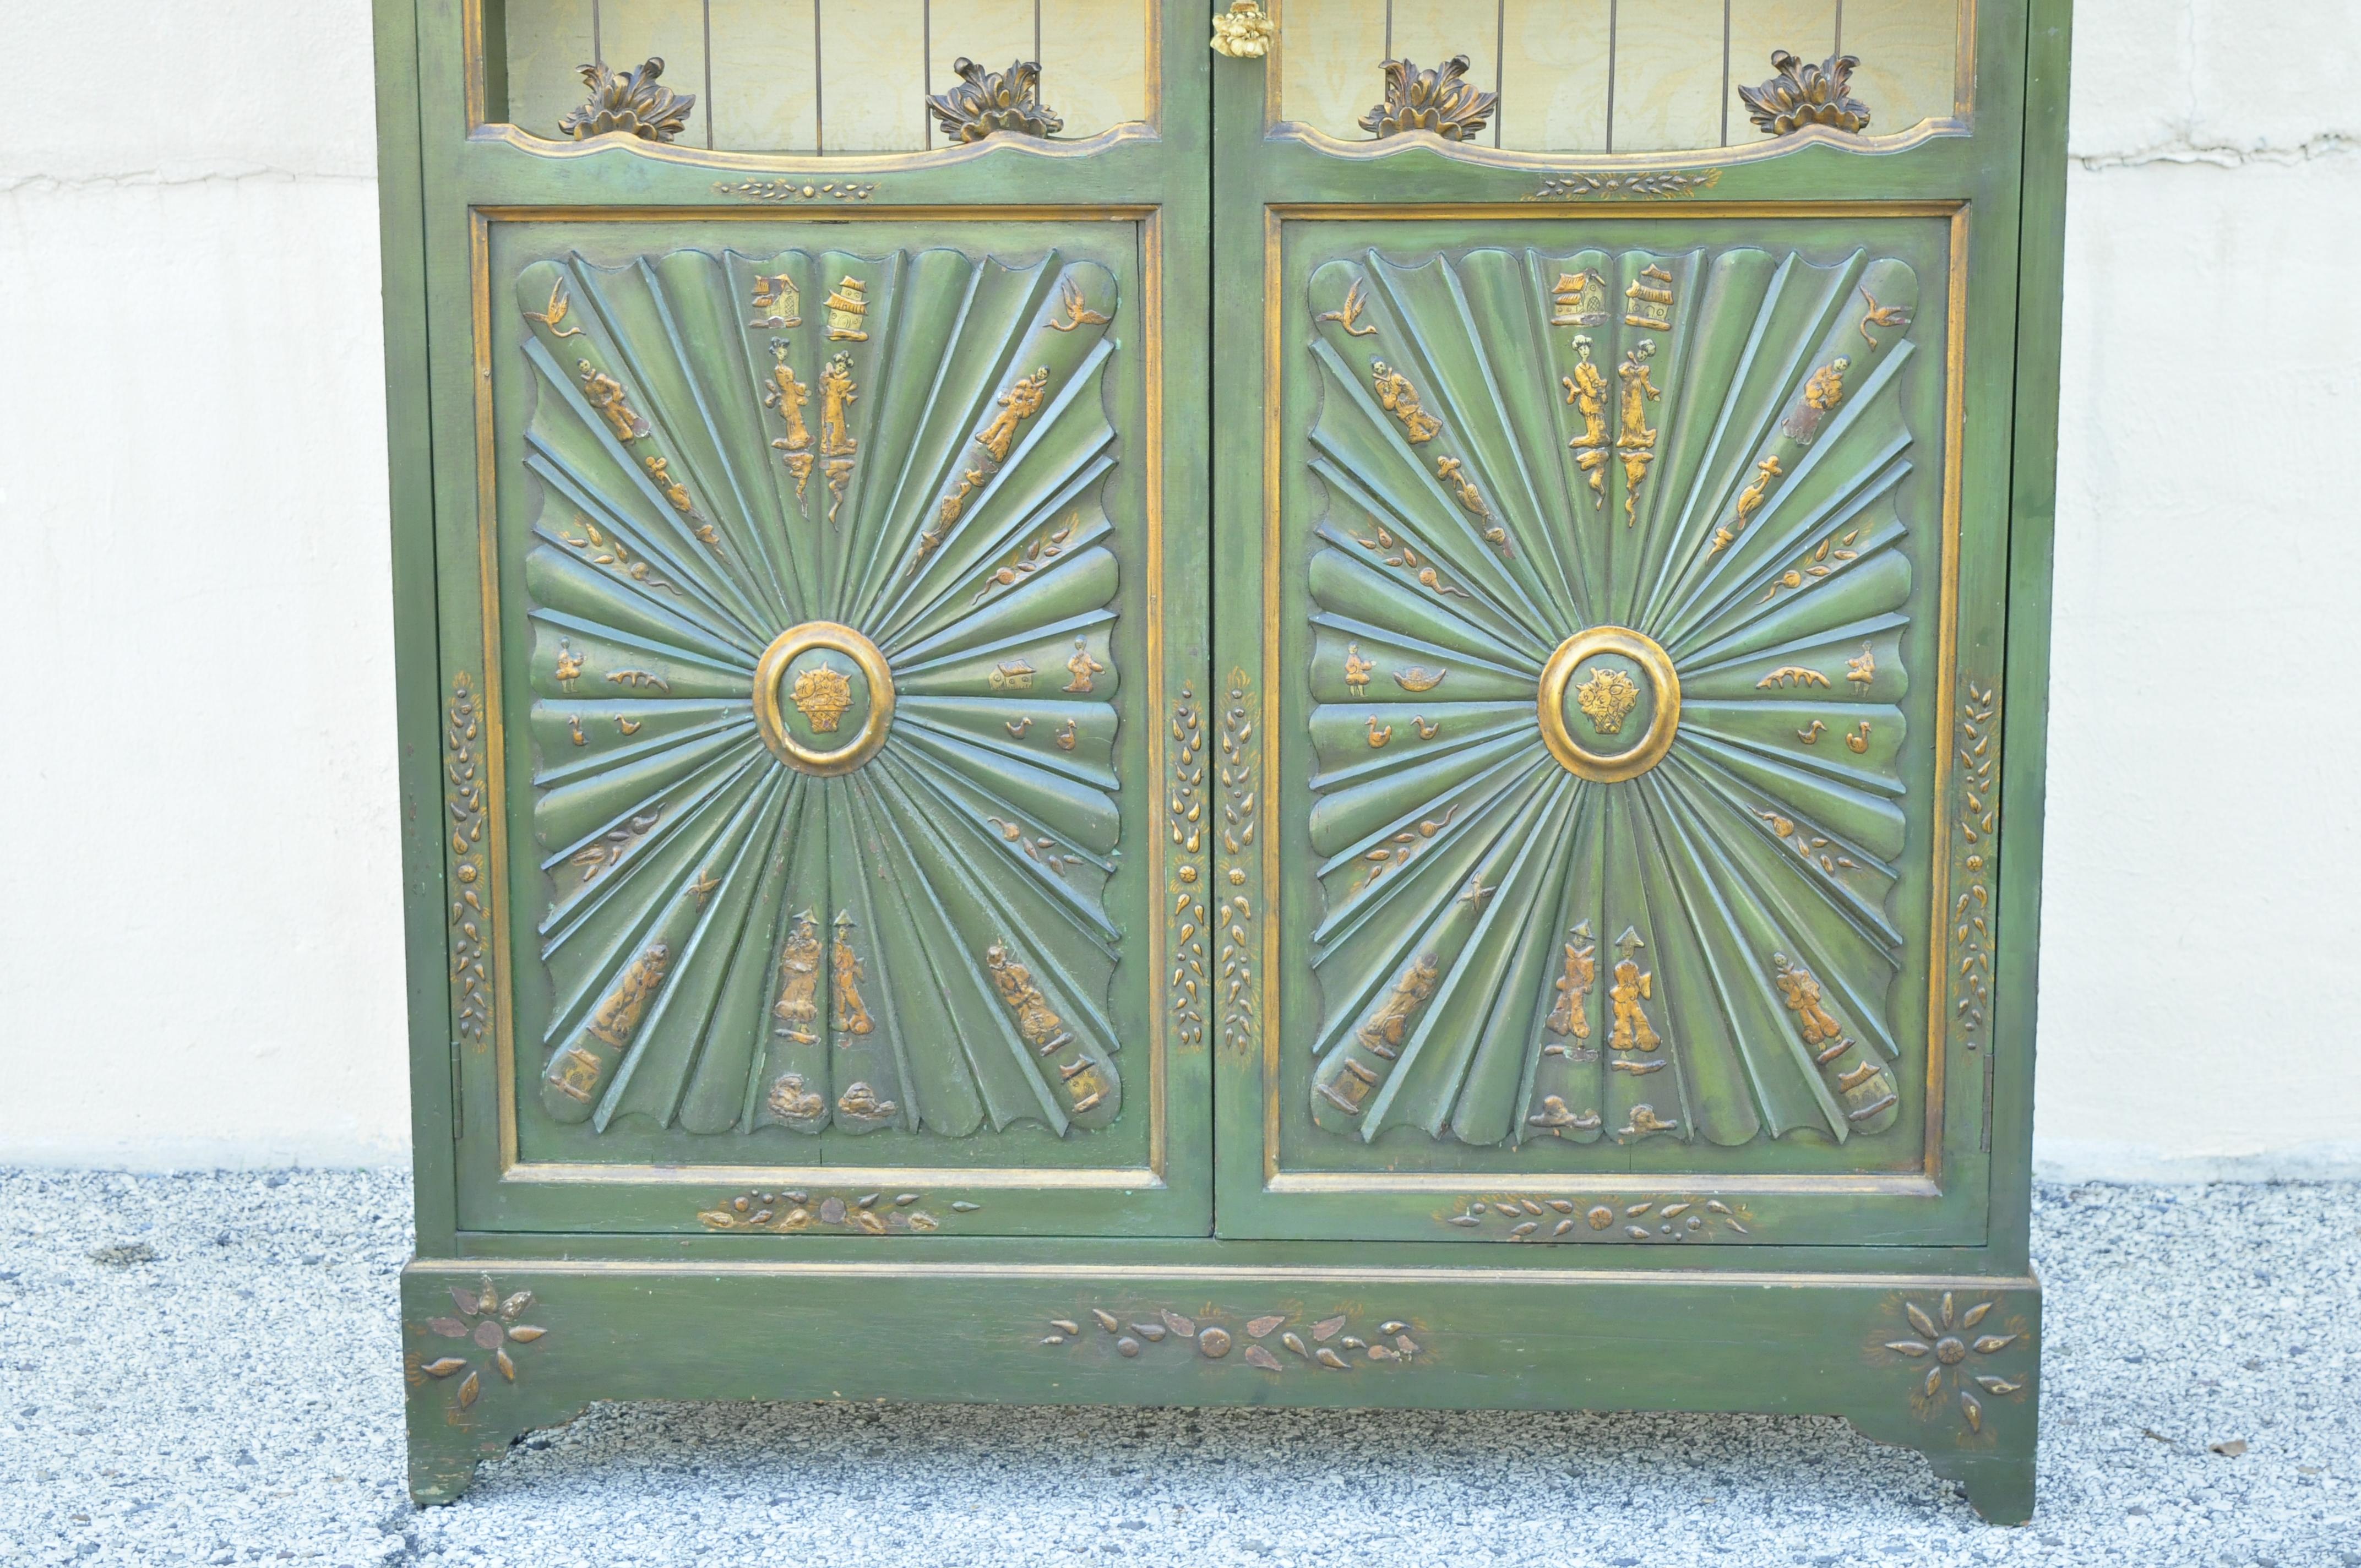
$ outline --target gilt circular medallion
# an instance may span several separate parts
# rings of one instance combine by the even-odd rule
[[[1620,627],[1598,626],[1566,637],[1544,664],[1540,682],[1537,714],[1547,747],[1563,767],[1580,777],[1608,784],[1634,778],[1653,767],[1671,750],[1680,718],[1680,686],[1671,659],[1660,645],[1644,634]]]
[[[752,696],[758,728],[768,748],[791,768],[814,775],[837,776],[857,770],[884,745],[895,700],[892,675],[884,655],[870,639],[851,628],[831,622],[811,621],[792,628],[774,640],[761,656],[754,673]]]

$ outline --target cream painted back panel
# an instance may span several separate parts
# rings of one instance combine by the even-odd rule
[[[624,71],[653,56],[664,60],[664,85],[698,98],[681,144],[744,151],[867,153],[923,150],[940,142],[924,101],[958,84],[953,63],[964,56],[993,71],[1019,60],[1041,62],[1043,101],[1063,119],[1062,138],[1083,138],[1149,116],[1149,8],[1145,0],[508,0],[503,49],[509,73],[508,120],[534,134],[555,137],[559,120],[586,97],[578,69],[595,59]]]
[[[1368,139],[1358,122],[1383,96],[1383,61],[1398,58],[1429,69],[1455,55],[1467,57],[1466,80],[1501,100],[1477,142],[1510,149],[1600,152],[1703,149],[1758,140],[1735,92],[1772,77],[1771,55],[1782,49],[1815,64],[1836,52],[1859,57],[1852,92],[1873,110],[1872,134],[1893,133],[1955,113],[1963,6],[1933,0],[1266,0],[1279,23],[1279,116],[1344,140]]]

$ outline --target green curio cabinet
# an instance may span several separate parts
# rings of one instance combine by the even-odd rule
[[[2068,20],[2062,0],[377,0],[418,1239],[401,1289],[413,1494],[456,1497],[481,1455],[598,1398],[749,1398],[1825,1411],[1921,1451],[1994,1519],[2030,1513],[2042,1327],[2026,1217]]]

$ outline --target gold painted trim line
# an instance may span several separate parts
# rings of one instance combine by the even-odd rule
[[[1481,1269],[1442,1264],[1431,1268],[1231,1265],[1040,1265],[951,1262],[739,1260],[703,1257],[666,1259],[522,1259],[484,1253],[461,1259],[416,1260],[404,1266],[404,1275],[422,1277],[479,1277],[489,1263],[507,1274],[670,1276],[686,1280],[715,1276],[1075,1280],[1141,1280],[1338,1283],[1348,1285],[1521,1285],[1562,1289],[1598,1285],[1622,1287],[1664,1286],[1750,1292],[1766,1288],[1841,1288],[1849,1291],[2038,1290],[2039,1283],[2030,1275],[2005,1276],[1739,1271],[1735,1270],[1536,1267],[1518,1270]]]
[[[1734,218],[1777,220],[1941,218],[1949,225],[1941,508],[1937,634],[1939,692],[1956,692],[1965,430],[1971,202],[1965,199],[1708,201],[1558,207],[1513,201],[1462,203],[1271,203],[1265,204],[1263,663],[1265,672],[1279,668],[1281,525],[1284,229],[1288,222],[1397,222],[1482,220],[1552,224]],[[1949,876],[1953,850],[1949,794],[1951,758],[1948,718],[1938,736],[1930,854],[1933,913],[1927,933],[1926,1080],[1920,1174],[1899,1178],[1872,1172],[1790,1173],[1747,1179],[1816,1185],[1752,1188],[1704,1170],[1668,1171],[1635,1178],[1565,1173],[1568,1190],[1654,1190],[1674,1184],[1749,1191],[1828,1191],[1841,1189],[1816,1183],[1874,1182],[1858,1190],[1907,1197],[1948,1198],[1942,1184],[1950,1056],[1948,1048]],[[1390,1190],[1460,1194],[1483,1174],[1282,1170],[1277,896],[1280,872],[1275,835],[1265,845],[1260,895],[1270,915],[1263,977],[1262,1192],[1300,1194]],[[1279,681],[1266,681],[1261,721],[1273,751],[1265,763],[1268,778],[1283,777],[1277,751],[1283,743]]]
[[[830,223],[886,222],[1148,222],[1159,212],[1155,205],[1135,202],[1097,204],[975,206],[935,203],[829,210],[823,221]],[[769,207],[700,205],[600,206],[573,203],[547,205],[487,204],[470,209],[479,221],[521,224],[569,222],[588,223],[641,223],[741,222],[781,224],[815,221],[800,214],[792,215]]]
[[[1943,455],[1941,558],[1938,628],[1938,689],[1942,695],[1944,722],[1939,725],[1933,784],[1930,941],[1932,949],[1927,979],[1928,1025],[1927,1074],[1929,1089],[1925,1132],[1927,1177],[1939,1179],[1948,1101],[1934,1091],[1949,1069],[1949,897],[1956,818],[1949,809],[1954,757],[1949,706],[1959,686],[1959,613],[1965,449],[1968,269],[1971,252],[1970,208],[1962,202],[1951,215],[1947,309],[1945,447]],[[2001,504],[2008,502],[2004,480]]]
[[[1160,1192],[1169,1190],[1170,1043],[1168,1019],[1160,1007],[1150,1010],[1147,1166],[1080,1168],[1023,1166],[962,1168],[531,1162],[520,1159],[512,983],[493,991],[496,1179],[503,1185],[541,1182],[621,1186],[824,1185],[860,1179],[863,1169],[879,1180],[1008,1190]],[[501,644],[499,503],[489,244],[493,223],[678,224],[688,221],[797,222],[772,207],[501,205],[469,208],[471,358],[476,439],[477,540],[484,749],[489,798],[487,897],[497,975],[513,977],[510,929]],[[1164,322],[1165,232],[1159,205],[1133,202],[1101,204],[968,206],[939,204],[829,210],[826,222],[963,223],[1136,223],[1142,316],[1145,600],[1147,615],[1148,764],[1158,779],[1166,762],[1161,714],[1176,687],[1164,663]],[[1167,897],[1163,856],[1148,857],[1151,907]],[[1151,792],[1141,828],[1153,840],[1164,828]],[[1163,923],[1149,937],[1157,966],[1170,961]],[[461,1163],[475,1157],[462,1142]]]
[[[1281,422],[1284,366],[1284,225],[1289,211],[1272,204],[1265,208],[1265,362],[1262,392],[1263,425],[1264,545],[1261,585],[1263,639],[1261,656],[1263,770],[1266,780],[1286,778],[1281,713],[1282,681],[1274,676],[1281,669],[1280,575],[1283,557],[1282,493],[1284,433]],[[1250,893],[1265,914],[1258,1005],[1262,1040],[1265,1182],[1278,1176],[1280,1142],[1280,1038],[1284,1018],[1279,1007],[1280,833],[1265,833],[1257,883]]]
[[[516,1146],[513,1008],[508,1003],[514,975],[508,909],[508,810],[503,665],[499,613],[498,504],[495,415],[491,370],[491,305],[489,280],[489,225],[483,213],[469,213],[470,345],[476,443],[478,633],[482,669],[484,763],[489,806],[486,839],[488,923],[499,981],[489,998],[493,1021],[494,1113],[501,1166],[508,1164]],[[466,1093],[464,1076],[458,1092]]]
[[[1910,1198],[1940,1198],[1943,1190],[1930,1179],[1917,1174],[1839,1173],[1714,1173],[1692,1169],[1657,1173],[1550,1171],[1517,1172],[1286,1171],[1267,1179],[1265,1191],[1299,1195],[1316,1193],[1487,1194],[1497,1188],[1540,1199],[1610,1193],[1624,1196],[1677,1190],[1729,1194],[1820,1197],[1845,1193]]]
[[[1142,455],[1146,575],[1143,586],[1145,663],[1150,686],[1146,711],[1148,775],[1159,786],[1148,795],[1148,841],[1160,843],[1162,782],[1169,774],[1168,730],[1162,718],[1172,696],[1164,637],[1164,587],[1166,576],[1164,522],[1165,452],[1169,436],[1164,402],[1164,229],[1160,206],[1141,213],[1137,241],[1142,297],[1142,422],[1145,449]],[[1148,1167],[1159,1190],[1169,1171],[1170,1079],[1173,1056],[1172,1020],[1168,1008],[1149,1007]],[[1153,954],[1150,973],[1170,973],[1174,936],[1169,922],[1156,921],[1148,938]],[[1168,861],[1162,853],[1148,855],[1148,909],[1169,907]],[[1148,7],[1151,93],[1156,82],[1160,34],[1155,7]]]
[[[1086,138],[1065,142],[1022,137],[989,137],[982,140],[923,151],[814,156],[730,151],[653,143],[620,131],[579,141],[546,138],[506,122],[481,123],[467,138],[471,146],[504,146],[537,159],[560,161],[615,154],[643,161],[749,175],[842,180],[845,175],[913,174],[956,167],[1003,153],[1061,161],[1109,152],[1126,146],[1160,141],[1159,131],[1147,121],[1129,121]]]
[[[1653,221],[1692,221],[1724,218],[1774,219],[1958,217],[1970,204],[1963,199],[1867,200],[1711,200],[1612,208],[1560,210],[1520,200],[1451,203],[1385,204],[1367,203],[1274,203],[1266,209],[1274,220],[1392,222],[1476,219],[1535,223]]]
[[[1812,125],[1765,142],[1620,157],[1579,149],[1543,151],[1495,148],[1448,140],[1431,131],[1408,131],[1368,142],[1346,140],[1301,122],[1280,120],[1268,126],[1268,139],[1294,142],[1325,156],[1359,163],[1421,149],[1444,154],[1454,162],[1488,169],[1567,174],[1577,172],[1627,175],[1636,172],[1730,168],[1783,157],[1814,147],[1828,147],[1856,155],[1891,155],[1942,140],[1967,138],[1972,134],[1971,126],[1957,116],[1933,116],[1902,131],[1870,137]]]
[[[999,1190],[1159,1191],[1169,1190],[1160,1173],[1138,1167],[1100,1168],[981,1167],[972,1168],[830,1165],[633,1165],[554,1161],[510,1163],[500,1175],[502,1183],[588,1186],[651,1185],[660,1187],[841,1187],[876,1184]]]

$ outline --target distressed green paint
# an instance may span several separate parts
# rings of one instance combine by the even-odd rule
[[[420,1502],[445,1501],[467,1489],[479,1458],[500,1454],[518,1434],[568,1420],[591,1400],[617,1398],[940,1399],[945,1365],[960,1366],[959,1394],[1049,1404],[1255,1405],[1323,1408],[1752,1410],[1843,1415],[1872,1438],[1918,1447],[1990,1517],[2016,1520],[2029,1512],[2038,1385],[2030,1374],[2041,1324],[2039,1288],[2026,1277],[1795,1274],[1742,1282],[1688,1275],[1581,1279],[1550,1273],[1473,1282],[1451,1269],[1259,1267],[1209,1273],[1177,1262],[1109,1271],[991,1264],[940,1266],[939,1290],[957,1292],[958,1309],[891,1266],[685,1265],[679,1263],[417,1264],[403,1276],[402,1344],[409,1364],[412,1490]],[[516,1320],[547,1332],[507,1348],[515,1378],[500,1374],[475,1340],[448,1332],[478,1320],[455,1314],[455,1298],[479,1302],[488,1279],[495,1301],[531,1293]],[[1887,1347],[1941,1340],[1962,1340],[1960,1366]],[[1981,1374],[2015,1387],[2000,1394],[1970,1380]],[[438,1376],[422,1370],[447,1359],[463,1363]],[[1912,1308],[1938,1332],[1922,1335]]]
[[[1998,677],[2007,558],[2008,428],[1975,411],[2006,406],[2014,391],[2019,15],[1985,14],[1977,135],[1866,159],[1825,148],[1723,169],[1708,197],[1677,203],[1525,200],[1536,191],[1531,169],[1476,169],[1422,150],[1350,163],[1248,137],[1254,106],[1224,107],[1224,148],[1239,147],[1216,182],[1224,262],[1263,244],[1265,203],[1295,204],[1281,225],[1278,325],[1279,531],[1275,581],[1264,582],[1260,497],[1224,494],[1217,661],[1248,669],[1258,691],[1277,691],[1277,765],[1267,768],[1266,817],[1281,836],[1278,887],[1256,887],[1254,900],[1287,936],[1278,953],[1277,1085],[1258,1070],[1224,1074],[1221,1086],[1223,1235],[1432,1238],[1470,1199],[1742,1188],[1758,1221],[1735,1245],[1975,1243],[1987,1234],[1986,1056],[1954,1029],[1940,1042],[1939,1115],[1929,1117],[1929,1001],[1943,1008],[1951,958],[1946,921],[1930,910],[1938,869],[1930,842],[1955,803],[1937,795],[1937,761],[1949,750],[1957,692],[1944,689],[1945,654],[1955,653],[1961,681]],[[1785,419],[1729,447],[1726,429],[1681,408],[1675,384],[1735,388],[1727,408],[1742,415],[1795,384],[1799,374],[1752,391],[1759,361],[1819,364],[1839,350],[1858,389],[1890,369],[1899,430],[1869,428],[1878,411],[1862,410],[1854,433],[1875,446],[1905,436],[1911,471],[1901,491],[1909,591],[1890,598],[1864,568],[1839,581],[1859,585],[1861,623],[1897,708],[1846,709],[1842,662],[1821,648],[1817,666],[1838,684],[1823,694],[1752,699],[1752,680],[1789,661],[1765,656],[1749,669],[1750,685],[1697,689],[1700,728],[1773,751],[1825,715],[1817,751],[1784,749],[1806,760],[1832,752],[1861,718],[1872,729],[1857,738],[1900,786],[1893,806],[1876,806],[1876,790],[1816,802],[1793,793],[1749,798],[1743,773],[1718,803],[1694,779],[1609,786],[1622,801],[1575,795],[1571,829],[1517,825],[1488,856],[1447,859],[1444,787],[1372,793],[1372,811],[1324,829],[1322,814],[1353,797],[1310,782],[1334,775],[1348,753],[1351,734],[1323,717],[1374,713],[1400,748],[1418,698],[1384,689],[1387,673],[1405,663],[1438,668],[1449,645],[1431,637],[1359,651],[1377,664],[1374,684],[1356,693],[1336,687],[1352,638],[1344,622],[1366,633],[1375,589],[1345,603],[1318,574],[1382,521],[1477,600],[1468,618],[1491,617],[1483,634],[1456,645],[1455,687],[1466,698],[1477,744],[1503,733],[1499,759],[1452,753],[1455,765],[1511,764],[1516,702],[1494,667],[1527,657],[1500,623],[1520,614],[1543,641],[1554,606],[1582,607],[1579,620],[1641,624],[1676,606],[1705,567],[1667,567],[1653,509],[1690,499],[1681,536],[1694,542],[1765,452],[1786,461],[1784,485],[1763,516],[1776,528],[1782,499],[1808,513],[1848,465],[1824,462],[1807,476]],[[1605,1136],[1503,1145],[1499,1109],[1444,1128],[1431,1109],[1401,1124],[1397,1107],[1456,1094],[1463,1108],[1548,1038],[1535,1031],[1488,1057],[1488,1044],[1451,1050],[1473,1027],[1447,1014],[1463,965],[1477,986],[1538,1012],[1555,961],[1466,954],[1450,915],[1395,931],[1371,929],[1402,914],[1372,902],[1358,928],[1341,897],[1389,832],[1417,833],[1438,909],[1472,877],[1519,897],[1518,879],[1539,883],[1510,932],[1550,929],[1555,946],[1586,916],[1595,949],[1594,1011],[1627,927],[1643,942],[1660,987],[1676,966],[1688,970],[1686,1029],[1657,1014],[1657,1029],[1689,1035],[1676,1042],[1665,1078],[1617,1075],[1589,1105],[1559,1091],[1568,1115],[1598,1114]],[[1529,399],[1575,371],[1566,327],[1548,328],[1537,313],[1553,277],[1595,267],[1612,310],[1589,329],[1613,399],[1621,352],[1641,334],[1622,320],[1642,257],[1664,266],[1683,302],[1656,366],[1664,397],[1650,405],[1664,444],[1653,455],[1636,510],[1611,451],[1592,541],[1552,555],[1552,531],[1521,532],[1518,512],[1553,510],[1536,467],[1561,461],[1576,414],[1562,406],[1556,431],[1543,433]],[[1801,953],[1845,1031],[1879,1036],[1901,1095],[1892,1125],[1839,1143],[1809,1129],[1810,1098],[1745,1072],[1696,1061],[1685,1116],[1715,1122],[1714,1136],[1610,1138],[1644,1093],[1679,1071],[1683,1047],[1704,1058],[1716,1034],[1721,1050],[1761,1050],[1784,1034],[1798,1045],[1771,955]],[[1693,916],[1737,882],[1767,885],[1767,836],[1705,835],[1703,814],[1719,806],[1777,810],[1890,860],[1895,877],[1849,908],[1766,900],[1772,920]],[[1445,962],[1406,1040],[1400,1089],[1374,1090],[1360,1120],[1342,1137],[1312,1089],[1397,989],[1413,983],[1412,959],[1432,953]],[[1956,641],[1947,649],[1938,597],[1951,283],[1946,211],[1965,203],[1964,369]],[[1452,550],[1441,490],[1385,456],[1443,455],[1483,475],[1514,545],[1489,555]],[[1567,880],[1601,879],[1554,924],[1542,910],[1552,886],[1511,846],[1534,830],[1607,840],[1608,862]],[[1804,308],[1714,311],[1718,291],[1743,298],[1729,273],[1773,264],[1837,269],[1835,299],[1790,291]],[[1224,313],[1219,357],[1228,397],[1263,396],[1260,313]],[[1374,369],[1342,350],[1406,369],[1441,429],[1426,442],[1394,416],[1371,422]],[[1224,471],[1258,471],[1264,457],[1260,428],[1223,427]],[[1908,333],[1855,335],[1871,297],[1914,313]],[[1370,278],[1355,326],[1314,322],[1345,302],[1339,268]],[[1704,839],[1712,854],[1631,857],[1642,835]],[[1445,601],[1396,588],[1392,613],[1432,628]],[[1873,963],[1844,958],[1868,938],[1901,966],[1889,992]],[[1704,621],[1670,616],[1671,640],[1738,624],[1717,606]],[[1541,1085],[1523,1086],[1516,1113],[1543,1113]],[[1278,1101],[1278,1149],[1265,1143],[1265,1096]],[[1807,572],[1817,535],[1800,539],[1792,565]],[[1360,407],[1359,427],[1335,430],[1339,404]],[[1849,203],[1782,218],[1779,203]],[[1881,365],[1901,339],[1914,352],[1910,365]],[[1492,1228],[1464,1224],[1444,1234],[1481,1241]],[[1900,609],[1899,633],[1878,629],[1875,617]],[[1275,663],[1265,663],[1266,629],[1278,626]],[[1334,945],[1367,940],[1384,961]],[[1871,523],[1862,553],[1892,539]],[[1521,278],[1491,258],[1528,258]],[[1493,797],[1510,813],[1524,808],[1512,791]],[[1452,218],[1455,205],[1485,203],[1479,215]]]
[[[379,0],[388,355],[421,1258],[404,1276],[414,1492],[456,1496],[481,1453],[601,1398],[963,1398],[1012,1401],[1817,1410],[1922,1449],[1990,1518],[2031,1510],[2039,1287],[2026,1275],[2035,940],[2068,8],[2046,0],[1979,7],[1973,134],[1850,154],[1831,146],[1722,166],[1711,185],[1665,202],[1602,159],[1473,160],[1415,147],[1373,159],[1265,137],[1263,65],[1213,60],[1195,7],[1167,8],[1160,127],[1082,157],[992,146],[917,159],[760,159],[622,147],[542,148],[468,135],[460,0]],[[1035,721],[1074,740],[1046,776],[997,762],[1027,739],[990,702],[902,689],[889,744],[931,787],[852,786],[754,757],[745,669],[797,619],[869,616],[882,639],[1008,633],[942,678],[984,683],[1012,649],[1047,675]],[[1479,771],[1531,756],[1536,674],[1565,631],[1629,624],[1671,649],[1690,736],[1633,783]],[[947,487],[1036,361],[1090,383],[1091,418],[1041,410],[1044,472],[1079,477],[1065,558],[1003,598],[900,587],[1022,560],[999,526],[953,532],[902,575]],[[1935,777],[1971,686],[1997,700],[2006,872],[1984,840],[1975,871],[1990,1004],[1929,1049],[1928,1003],[1943,1009],[1959,948],[1933,907],[1932,828],[1965,808]],[[586,900],[544,863],[570,858],[668,785],[611,781],[625,743],[749,757],[739,783],[709,791],[711,827],[647,888]],[[1817,537],[1798,521],[1884,485],[1849,563],[1791,636],[1746,643],[1747,599]],[[1433,875],[1367,916],[1355,909],[1352,855],[1459,788],[1499,839],[1436,831]],[[1810,821],[1877,863],[1829,897],[1784,859],[1793,844],[1713,824],[1766,811]],[[1054,855],[1086,853],[1082,877],[964,852],[945,822],[1021,799]],[[1561,273],[1596,270],[1614,319],[1589,331],[1608,441],[1584,445],[1573,329],[1550,318]],[[1455,783],[1401,784],[1391,766],[1430,714],[1397,668],[1450,664]],[[504,770],[471,839],[447,726],[462,678],[489,719],[471,778]],[[824,375],[844,352],[861,452],[840,491],[820,461]],[[1805,756],[1825,781],[1804,805],[1749,758],[1867,720],[1861,750]],[[1806,970],[1857,1056],[1815,1063],[1770,950]],[[1956,458],[1959,617],[1945,645],[1929,499]],[[1721,552],[1693,552],[1768,454],[1783,465],[1770,504]],[[1636,466],[1614,444],[1625,367],[1645,364],[1657,442]],[[1597,1059],[1549,1024],[1576,930],[1596,969],[1580,998]],[[1821,428],[1800,374],[1859,332],[1848,402]],[[774,1013],[805,909],[819,955],[811,1014]],[[1265,382],[1266,208],[1283,204],[1275,385]],[[1373,351],[1409,375],[1439,425],[1425,442],[1381,396]],[[869,280],[867,339],[827,339],[828,296],[847,275]],[[542,1076],[568,1041],[604,1058],[588,1099],[551,1093]],[[801,389],[815,464],[797,495],[775,366]],[[1350,1058],[1382,1080],[1359,1120],[1314,1111]],[[1628,291],[1668,273],[1681,307],[1664,330],[1622,322]],[[506,922],[453,974],[496,850]],[[1278,576],[1265,578],[1264,411],[1277,414]],[[661,943],[664,970],[638,1011],[605,1005],[632,959]],[[801,323],[753,320],[752,280],[785,276]],[[1046,330],[1070,277],[1113,324]],[[1767,690],[1753,664],[1768,647],[1832,681]],[[1615,1070],[1618,983],[1654,982]],[[494,516],[479,520],[478,396],[487,397]],[[1955,315],[1949,211],[1965,203],[1965,308]],[[841,929],[872,1029],[834,994]],[[1173,1032],[1159,1079],[1147,1040],[1182,1003],[1203,1026]],[[1949,358],[1963,362],[1961,444],[1945,428]],[[1838,674],[1866,642],[1883,685],[1854,691]],[[1146,589],[1150,510],[1161,510],[1161,595]],[[1620,652],[1585,661],[1578,680],[1648,669]],[[935,380],[981,390],[949,410],[915,394]],[[1907,332],[1869,334],[1875,302],[1910,314]],[[1680,751],[1711,740],[1733,761],[1713,774]],[[1686,1135],[1645,1135],[1638,1114],[1675,1115]]]

